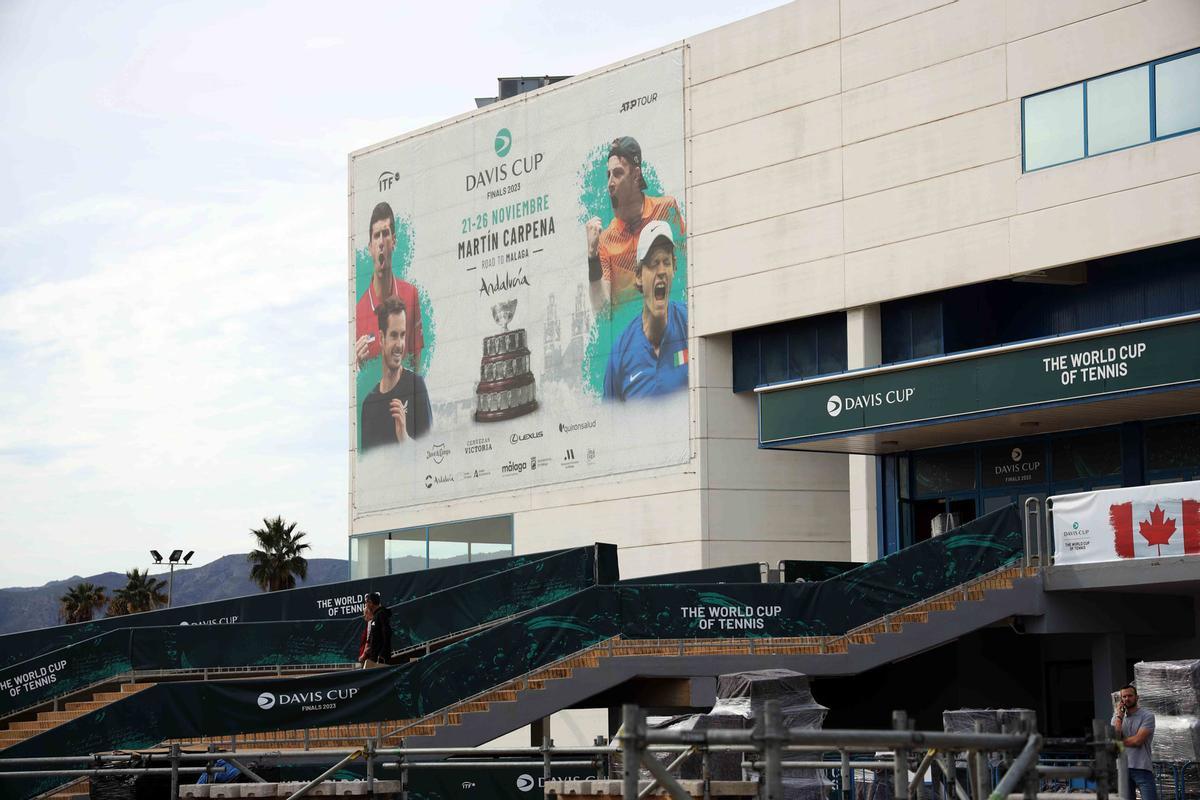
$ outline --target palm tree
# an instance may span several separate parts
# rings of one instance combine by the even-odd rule
[[[92,621],[95,611],[104,607],[108,601],[104,588],[88,582],[82,582],[70,588],[60,599],[60,619],[67,623],[74,623]]]
[[[304,580],[307,576],[307,560],[301,555],[302,551],[309,549],[309,545],[299,541],[308,534],[295,531],[296,523],[286,523],[280,515],[273,519],[263,519],[264,528],[250,530],[260,548],[248,553],[248,561],[252,564],[250,578],[266,592],[294,588],[297,577]]]
[[[125,586],[117,589],[109,603],[108,616],[117,616],[153,610],[166,605],[169,597],[162,591],[168,582],[149,576],[148,570],[142,571],[135,568],[126,572],[127,582]]]

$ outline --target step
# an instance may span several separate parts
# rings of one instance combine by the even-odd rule
[[[130,694],[142,691],[155,685],[152,683],[127,683],[121,685],[120,690],[121,694]]]
[[[9,727],[9,731],[43,731],[55,726],[53,723],[45,722],[38,720],[30,721],[19,721],[11,723]]]
[[[66,703],[64,708],[68,711],[76,711],[87,712],[104,708],[109,703],[94,701],[75,701]]]
[[[55,711],[51,712],[42,712],[38,714],[38,720],[43,721],[50,722],[56,725],[77,718],[85,713],[84,711]]]
[[[130,695],[119,691],[111,692],[101,692],[93,694],[92,701],[109,703],[124,699]]]

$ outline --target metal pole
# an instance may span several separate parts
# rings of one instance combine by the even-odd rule
[[[782,745],[787,737],[787,732],[783,725],[781,711],[778,700],[768,700],[765,704],[763,717],[760,721],[762,748],[766,765],[764,774],[766,786],[766,800],[783,800],[782,759]]]
[[[1033,733],[1029,738],[1028,742],[991,794],[989,800],[1005,800],[1021,781],[1026,779],[1031,767],[1036,770],[1037,757],[1041,747],[1041,737]],[[1034,779],[1036,781],[1036,771],[1033,771]],[[1032,794],[1037,795],[1036,791]]]
[[[369,738],[366,743],[366,770],[367,790],[368,796],[374,797],[375,749],[375,740]]]
[[[170,608],[172,604],[173,594],[173,574],[174,562],[170,562],[169,579],[169,585],[168,604],[168,608]]]
[[[288,800],[296,800],[309,794],[309,792],[339,770],[342,767],[351,761],[363,755],[362,750],[357,750],[345,757],[312,781],[299,789],[299,790],[289,796]]]
[[[894,778],[893,783],[895,800],[907,800],[909,795],[908,771],[907,766],[907,750],[901,746],[897,746],[894,751]],[[893,710],[893,728],[898,731],[908,731],[908,720],[906,712],[902,710]]]
[[[840,770],[842,786],[842,796],[843,800],[851,800],[853,790],[849,754],[849,750],[844,749],[840,750],[841,760]]]
[[[641,762],[657,780],[674,800],[692,800],[690,794],[684,791],[652,753],[643,752]],[[634,798],[638,797],[635,792]]]
[[[674,771],[682,762],[682,761],[694,751],[694,747],[690,747],[678,755],[666,768],[669,773]],[[641,789],[638,795],[639,800],[649,795],[657,788],[659,781],[655,777],[646,788]]]
[[[703,800],[711,800],[711,773],[710,750],[706,745],[701,752],[701,773],[703,785]]]
[[[171,781],[170,796],[171,800],[178,800],[179,796],[179,771],[180,761],[179,757],[180,751],[180,745],[176,742],[171,744],[170,750],[171,768]]]
[[[541,748],[542,756],[542,763],[543,781],[549,781],[551,778],[551,749],[553,746],[553,740],[543,735]]]
[[[638,793],[638,766],[640,759],[638,735],[643,719],[641,710],[637,706],[626,704],[623,707],[623,722],[619,735],[622,745],[622,764],[623,796],[624,800],[636,800]]]
[[[265,779],[258,775],[247,767],[241,762],[228,755],[225,759],[235,767],[254,781],[260,783],[266,783]]]
[[[924,776],[930,765],[934,760],[937,753],[936,749],[928,749],[918,766],[909,784],[909,790],[910,796],[920,796],[918,791]]]

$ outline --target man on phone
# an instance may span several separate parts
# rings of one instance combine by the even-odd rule
[[[1128,761],[1130,782],[1127,796],[1133,800],[1135,787],[1143,800],[1157,800],[1156,786],[1152,760],[1152,743],[1155,726],[1155,718],[1153,713],[1139,706],[1137,690],[1134,686],[1128,685],[1119,690],[1119,699],[1112,721],[1117,737],[1123,742]]]
[[[363,452],[382,445],[402,443],[422,436],[430,430],[432,411],[423,377],[403,368],[406,351],[406,326],[407,308],[398,297],[392,296],[381,302],[377,308],[378,324],[380,330],[382,363],[382,378],[363,401],[361,419],[361,439]]]
[[[364,664],[365,669],[384,666],[390,663],[392,650],[391,611],[381,604],[381,595],[377,592],[372,592],[367,595],[365,605],[370,614],[370,620],[367,626],[367,634]]]
[[[377,322],[377,311],[380,304],[389,297],[398,297],[407,309],[406,326],[406,353],[411,356],[414,371],[419,368],[423,339],[422,321],[416,287],[394,276],[392,262],[395,245],[395,218],[389,203],[381,202],[375,206],[370,218],[368,251],[370,255],[373,269],[372,280],[356,306],[356,330],[355,353],[356,366],[360,368],[368,360],[379,357],[381,350],[380,332]]]

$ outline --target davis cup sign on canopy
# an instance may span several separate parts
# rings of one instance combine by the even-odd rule
[[[354,514],[360,514],[683,463],[690,458],[686,220],[684,216],[683,53],[679,48],[613,70],[574,80],[507,101],[423,132],[351,155],[350,276]]]
[[[1139,558],[1155,558],[1200,554],[1200,480],[1066,495],[1049,498],[1054,531],[1056,564],[1084,563]]]

